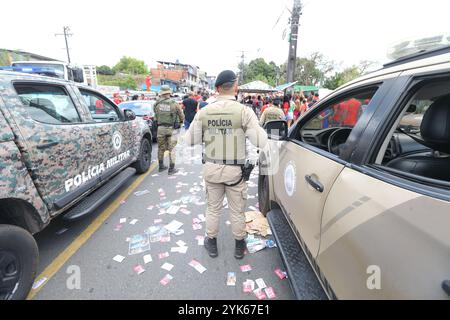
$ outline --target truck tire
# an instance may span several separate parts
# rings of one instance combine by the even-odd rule
[[[146,138],[143,138],[141,142],[140,151],[138,158],[134,166],[137,172],[137,173],[141,174],[147,172],[151,164],[151,160],[152,146],[151,142]]]
[[[10,225],[0,225],[0,300],[25,300],[32,286],[36,273],[39,259],[38,248],[35,240],[31,234],[24,229]]]

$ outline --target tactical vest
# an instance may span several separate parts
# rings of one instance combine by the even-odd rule
[[[154,112],[158,114],[158,125],[161,126],[168,126],[172,127],[175,121],[177,116],[176,111],[177,106],[176,105],[169,97],[168,99],[164,99],[157,102],[154,109],[156,111]]]
[[[280,112],[278,112],[278,109],[274,107],[268,107],[265,111],[265,120],[266,122],[274,120],[280,120]],[[279,109],[280,111],[282,110],[280,109]]]
[[[246,155],[246,145],[245,134],[242,123],[242,114],[244,106],[236,102],[225,102],[225,104],[218,102],[210,105],[201,110],[201,117],[203,136],[203,140],[205,143],[204,160],[211,163],[237,165],[245,163]]]

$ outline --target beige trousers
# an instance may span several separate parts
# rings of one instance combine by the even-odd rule
[[[237,185],[232,187],[227,186],[222,183],[213,183],[205,180],[207,202],[206,219],[206,232],[208,237],[213,238],[217,238],[219,231],[219,220],[223,205],[224,196],[226,195],[230,212],[231,219],[231,224],[233,235],[236,240],[243,240],[247,237],[245,218],[245,211],[247,196],[247,184],[243,181]]]

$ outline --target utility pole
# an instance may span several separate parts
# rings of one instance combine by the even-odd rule
[[[69,33],[70,31],[70,30],[68,26],[64,26],[63,29],[63,34],[55,34],[55,36],[64,36],[65,40],[66,50],[67,53],[68,63],[71,63],[69,51],[68,40],[67,38],[73,35],[74,34]]]
[[[247,51],[241,51],[242,53],[240,57],[241,59],[240,76],[240,83],[241,85],[244,84],[244,77],[245,61],[245,52]]]
[[[287,70],[287,82],[294,82],[295,74],[294,76],[295,71],[297,55],[297,42],[298,38],[299,22],[302,9],[301,0],[294,0],[294,4],[290,20],[291,24],[291,32],[289,40],[289,52]]]

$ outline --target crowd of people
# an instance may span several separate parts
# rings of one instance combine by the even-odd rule
[[[240,102],[252,108],[255,113],[261,118],[265,110],[270,107],[274,107],[281,108],[284,114],[284,119],[280,119],[287,121],[289,127],[319,100],[319,94],[315,92],[310,92],[308,95],[302,92],[291,94],[273,93],[262,95],[242,95]]]

